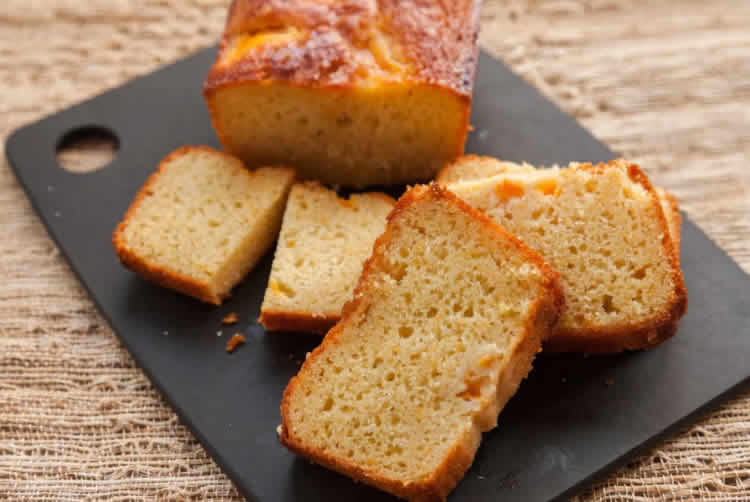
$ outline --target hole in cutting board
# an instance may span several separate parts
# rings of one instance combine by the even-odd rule
[[[67,171],[80,174],[92,172],[103,168],[110,164],[115,157],[119,148],[119,140],[113,132],[106,128],[98,126],[84,126],[72,130],[63,135],[56,146],[56,158],[59,166]]]

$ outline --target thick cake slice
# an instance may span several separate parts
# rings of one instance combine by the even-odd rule
[[[364,261],[370,256],[375,239],[384,231],[387,216],[396,202],[384,193],[375,192],[351,195],[349,199],[339,198],[335,192],[313,182],[296,184],[291,190],[273,263],[269,282],[261,309],[260,321],[267,330],[325,332],[339,320],[344,303],[350,300]]]
[[[534,357],[562,309],[562,297],[556,274],[539,255],[437,184],[414,187],[400,199],[366,263],[352,302],[346,304],[341,320],[309,356],[297,376],[290,381],[282,399],[280,439],[287,447],[321,464],[396,495],[414,501],[442,500],[454,488],[472,462],[483,432],[495,427],[498,414],[529,371]]]
[[[349,0],[331,1],[309,0],[233,0],[219,54],[205,81],[204,93],[214,126],[224,147],[250,165],[294,164],[302,178],[350,186],[382,185],[430,180],[446,162],[463,153],[465,139],[468,131],[472,89],[477,61],[477,38],[479,26],[479,0]]]
[[[547,347],[558,351],[609,352],[643,348],[657,344],[674,334],[678,319],[686,312],[687,296],[679,266],[679,256],[669,229],[679,226],[679,216],[665,197],[666,212],[646,176],[637,166],[618,160],[605,165],[573,164],[567,169],[554,168],[516,173],[506,170],[489,178],[447,184],[457,195],[521,238],[532,248],[538,250],[561,275],[568,307]]]
[[[296,175],[292,168],[272,167],[248,171],[240,160],[210,147],[181,147],[163,159],[156,172],[149,177],[114,233],[113,244],[122,263],[147,279],[209,303],[219,304],[267,251],[275,240],[280,227],[287,196]]]

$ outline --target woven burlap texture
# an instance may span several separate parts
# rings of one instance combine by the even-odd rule
[[[750,172],[746,165],[750,151],[750,3],[744,0],[690,1],[602,0],[484,1],[481,44],[500,57],[613,148],[644,165],[654,181],[675,191],[686,211],[746,270],[750,270]],[[236,500],[240,495],[146,379],[106,325],[49,238],[6,164],[0,171],[0,500]],[[3,140],[15,128],[135,77],[214,42],[220,34],[227,3],[223,0],[87,0],[4,0],[0,6],[0,136]],[[579,500],[750,500],[750,394],[741,395],[658,446],[638,461],[585,490]]]

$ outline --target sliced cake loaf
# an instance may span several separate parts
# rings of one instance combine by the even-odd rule
[[[347,199],[339,198],[336,193],[314,182],[295,184],[291,190],[273,263],[269,282],[261,309],[260,321],[267,330],[325,332],[339,320],[344,303],[350,300],[364,261],[369,257],[375,240],[384,230],[387,216],[395,204],[393,198],[378,192],[356,194]]]
[[[292,168],[272,167],[248,171],[238,159],[208,147],[181,147],[166,157],[140,190],[113,236],[113,244],[122,263],[147,279],[209,303],[219,304],[267,251],[278,234],[288,193],[296,175]]]
[[[492,157],[467,154],[456,159],[441,170],[436,179],[437,182],[446,185],[466,181],[475,181],[500,174],[521,173],[532,174],[538,169],[526,163],[520,164],[500,160]],[[681,233],[681,219],[677,202],[675,196],[664,189],[655,188],[658,197],[668,223],[671,237],[674,243],[679,261]]]
[[[685,313],[687,298],[676,249],[672,239],[667,217],[678,224],[679,216],[672,205],[665,212],[646,176],[637,166],[618,160],[605,165],[573,164],[567,169],[554,168],[518,173],[505,171],[489,178],[448,184],[449,189],[536,249],[560,272],[566,296],[567,309],[547,347],[552,351],[614,352],[647,347],[659,343],[675,333],[677,320]]]
[[[362,273],[352,302],[346,304],[340,321],[309,356],[297,376],[290,381],[282,399],[280,441],[290,449],[316,462],[411,501],[443,500],[463,476],[473,460],[483,432],[495,427],[498,414],[531,368],[531,363],[562,309],[562,296],[556,273],[535,252],[437,184],[412,188],[398,202]]]

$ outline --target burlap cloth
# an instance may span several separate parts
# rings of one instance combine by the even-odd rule
[[[654,180],[676,192],[684,208],[747,272],[750,268],[750,56],[750,3],[745,0],[694,1],[662,0],[658,2],[622,0],[485,1],[482,44],[511,65],[616,150],[643,163]],[[7,166],[0,167],[0,500],[166,499],[227,500],[239,498],[238,492],[159,396],[106,325],[52,243]],[[0,4],[0,131],[3,140],[11,130],[213,43],[221,33],[227,0],[117,0],[60,1],[3,0]],[[648,455],[585,491],[580,500],[734,500],[750,498],[750,394],[743,394],[655,448]]]

